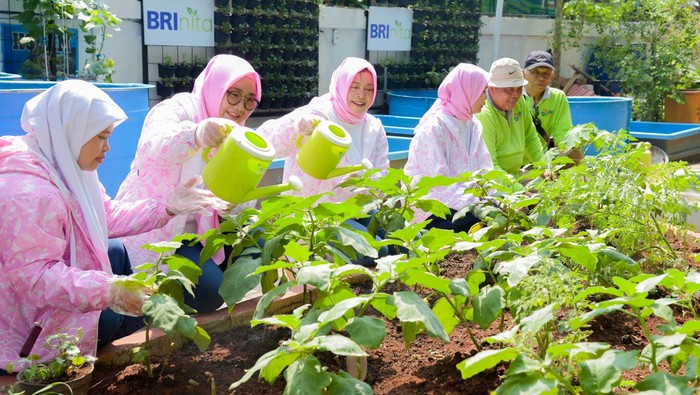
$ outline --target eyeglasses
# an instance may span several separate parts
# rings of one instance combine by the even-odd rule
[[[235,91],[227,91],[227,100],[229,104],[234,106],[238,104],[242,101],[244,102],[244,108],[248,111],[253,111],[257,107],[259,103],[256,99],[252,97],[248,98],[244,98],[239,92]]]

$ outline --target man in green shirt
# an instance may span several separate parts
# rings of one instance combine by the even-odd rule
[[[522,95],[524,86],[528,83],[524,78],[520,65],[516,60],[508,58],[502,58],[495,61],[491,66],[490,72],[491,76],[487,87],[487,100],[480,113],[476,114],[477,119],[481,122],[483,130],[483,136],[493,161],[494,167],[502,169],[512,174],[517,174],[523,165],[539,161],[543,155],[543,148],[532,120],[527,101]]]
[[[533,51],[527,57],[524,64],[524,76],[528,83],[524,88],[523,94],[528,103],[533,122],[538,133],[545,151],[561,142],[573,126],[568,102],[565,92],[556,88],[549,87],[555,75],[555,70],[551,53],[544,51]]]

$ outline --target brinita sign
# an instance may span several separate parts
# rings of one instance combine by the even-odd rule
[[[146,45],[204,46],[214,46],[214,36],[213,15],[214,9],[212,0],[143,0],[143,12],[144,40]]]
[[[367,36],[367,50],[410,51],[411,47],[412,23],[412,10],[407,8],[391,7],[377,7],[371,6],[369,10]]]

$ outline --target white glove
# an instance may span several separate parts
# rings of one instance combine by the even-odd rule
[[[144,303],[148,296],[148,288],[139,282],[127,276],[118,275],[113,277],[109,281],[110,287],[108,294],[109,307],[115,312],[119,314],[138,317],[143,315],[142,308]]]
[[[207,216],[212,214],[207,208],[212,207],[217,210],[222,211],[231,208],[231,204],[217,197],[209,190],[197,188],[196,185],[203,182],[201,176],[195,176],[183,184],[177,187],[168,195],[166,203],[166,209],[170,215],[191,214],[201,214]]]
[[[200,147],[206,148],[207,147],[217,147],[221,145],[230,130],[236,126],[234,122],[221,118],[208,118],[198,123],[195,132],[195,143]]]
[[[306,115],[299,118],[296,122],[296,128],[299,133],[305,135],[310,135],[316,127],[323,119],[319,117],[311,115]]]

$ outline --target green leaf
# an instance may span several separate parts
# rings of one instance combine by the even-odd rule
[[[144,302],[143,309],[144,314],[150,317],[153,321],[153,325],[170,335],[178,333],[190,338],[196,334],[195,328],[197,324],[193,318],[186,315],[184,311],[180,308],[177,301],[168,295],[156,294],[151,296]]]
[[[242,378],[230,385],[229,390],[233,390],[242,384],[248,381],[255,373],[269,364],[278,354],[287,352],[287,347],[279,347],[276,349],[268,352],[259,357],[255,364],[252,368],[246,370],[246,372]]]
[[[659,391],[665,395],[689,395],[696,394],[696,389],[690,386],[686,378],[674,375],[664,372],[657,372],[647,377],[636,385],[635,389],[642,391],[647,390],[655,390]]]
[[[411,286],[418,284],[437,291],[443,294],[450,294],[450,280],[437,276],[422,269],[409,269],[404,272],[403,282],[407,285]]]
[[[165,241],[161,242],[145,244],[142,248],[159,253],[165,253],[169,252],[174,251],[181,247],[182,243],[174,241]]]
[[[531,358],[524,354],[520,354],[511,363],[508,368],[507,375],[509,377],[520,375],[525,375],[542,371],[546,367],[539,361]]]
[[[534,374],[530,375],[520,375],[512,377],[509,376],[498,388],[495,392],[496,395],[509,395],[513,394],[526,395],[553,395],[558,394],[557,381],[550,378],[546,378],[539,374]]]
[[[548,323],[553,321],[554,317],[553,310],[559,308],[559,305],[555,303],[556,304],[551,304],[541,309],[535,311],[530,315],[526,317],[521,320],[521,325],[524,332],[529,333],[533,335],[539,332],[541,328]]]
[[[287,382],[284,393],[284,395],[315,395],[322,394],[324,389],[329,386],[332,380],[331,375],[323,370],[318,360],[313,356],[308,356],[294,362],[286,371],[284,376]]]
[[[298,262],[304,262],[308,261],[312,253],[308,248],[308,246],[299,244],[299,243],[293,241],[285,245],[284,252],[285,250],[285,255],[289,257]]]
[[[282,349],[278,349],[278,352],[271,358],[267,362],[260,370],[260,377],[264,379],[269,383],[273,383],[277,378],[288,366],[296,361],[304,355],[302,352],[295,350],[291,350],[283,346]]]
[[[596,263],[599,261],[595,254],[592,253],[587,246],[578,245],[566,243],[559,247],[559,251],[565,256],[571,259],[585,268],[590,272],[593,273],[596,271]]]
[[[296,285],[294,282],[288,282],[277,287],[269,292],[265,294],[259,299],[258,304],[254,313],[252,319],[260,319],[264,317],[265,311],[270,304],[278,297],[285,294],[289,289]]]
[[[211,338],[209,334],[202,328],[198,324],[195,329],[196,331],[192,339],[198,348],[200,352],[205,352],[211,342]]]
[[[371,387],[366,383],[353,377],[346,372],[340,370],[339,374],[329,374],[332,378],[331,384],[328,387],[328,394],[342,394],[365,395],[373,395],[374,393]]]
[[[346,337],[338,334],[334,334],[332,335],[316,337],[310,344],[316,344],[319,351],[328,351],[338,355],[353,356],[362,357],[367,355],[357,343]]]
[[[434,304],[432,309],[437,318],[438,318],[445,329],[446,333],[451,333],[454,328],[459,324],[460,320],[456,316],[454,309],[447,299],[448,298],[443,297]]]
[[[462,378],[465,380],[478,374],[484,371],[492,368],[502,362],[511,361],[519,355],[517,348],[508,348],[482,351],[471,357],[457,364],[457,367],[462,374]]]
[[[331,309],[320,314],[318,318],[319,324],[323,324],[334,321],[342,317],[350,310],[362,304],[366,301],[367,297],[356,297],[352,298],[346,299],[335,304]]]
[[[568,321],[572,329],[577,330],[586,325],[589,321],[598,316],[621,310],[622,306],[619,305],[615,306],[611,306],[603,308],[598,308],[587,313],[582,316],[577,316],[572,319]]]
[[[505,292],[500,286],[487,286],[482,288],[476,298],[471,302],[474,309],[474,321],[483,329],[488,328],[491,324],[500,314],[505,306],[505,302],[504,298]]]
[[[229,309],[229,312],[233,310],[236,304],[241,301],[246,294],[260,283],[261,275],[255,273],[262,261],[260,257],[254,258],[250,256],[240,256],[234,265],[228,268],[224,272],[224,278],[219,290],[219,294],[221,295]]]
[[[202,269],[194,262],[189,259],[179,255],[173,255],[163,259],[163,263],[167,264],[169,271],[173,270],[177,271],[181,273],[190,281],[197,284],[199,278],[202,273]]]
[[[591,359],[581,362],[579,365],[581,369],[579,377],[584,394],[607,394],[612,392],[613,388],[620,383],[623,371],[614,364],[616,357],[616,352],[613,350],[608,350],[603,355],[596,359]]]
[[[526,276],[530,268],[540,261],[541,257],[535,253],[534,253],[524,257],[519,257],[512,260],[498,263],[494,269],[495,272],[507,275],[507,282],[509,286],[514,287]]]
[[[371,305],[378,311],[386,317],[387,319],[392,320],[397,317],[397,308],[393,304],[393,298],[383,297],[379,297],[381,298],[376,298],[372,300]]]
[[[265,317],[261,319],[255,320],[251,320],[251,325],[254,326],[261,324],[274,325],[288,328],[289,329],[295,329],[301,325],[301,320],[297,317],[293,315],[286,314],[279,314],[269,317]]]
[[[450,280],[449,289],[450,293],[454,295],[464,296],[465,297],[469,297],[470,293],[470,287],[465,279],[456,279]]]
[[[315,287],[322,291],[328,291],[330,287],[332,268],[330,264],[319,264],[321,265],[309,266],[305,266],[298,271],[296,278],[297,283],[301,285],[307,284]]]
[[[397,317],[402,322],[419,322],[423,324],[427,333],[431,336],[440,338],[443,342],[449,342],[449,338],[442,324],[422,298],[413,292],[407,291],[400,291],[393,294],[393,303],[397,308]]]
[[[335,226],[330,228],[335,230],[337,239],[341,244],[350,246],[357,251],[357,253],[363,256],[367,256],[373,258],[377,258],[378,256],[377,250],[373,248],[364,236],[352,230],[339,226]]]
[[[384,321],[376,317],[354,317],[346,327],[345,329],[349,334],[353,341],[363,346],[373,349],[379,347],[385,338],[386,334],[386,329]]]
[[[645,279],[645,280],[637,284],[636,288],[635,288],[637,292],[641,293],[650,291],[656,288],[659,283],[666,277],[666,274],[662,274],[660,275]]]

